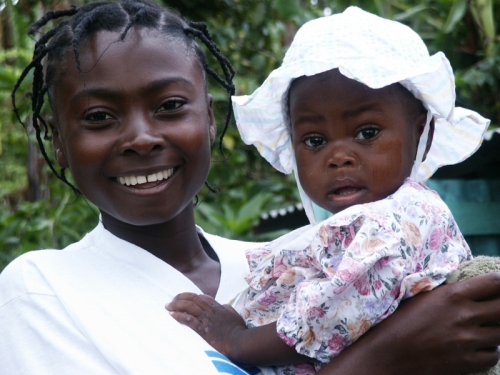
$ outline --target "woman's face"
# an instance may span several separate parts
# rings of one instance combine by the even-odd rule
[[[418,142],[427,115],[421,114],[410,120],[410,106],[405,105],[410,100],[417,100],[412,97],[403,99],[405,95],[411,95],[398,85],[393,85],[380,89],[372,89],[354,80],[346,78],[336,69],[308,77],[302,77],[293,82],[290,91],[290,115],[293,145],[297,164],[299,179],[304,190],[314,203],[334,214],[352,205],[380,200],[395,192],[410,174],[415,159]]]
[[[170,220],[186,209],[192,209],[192,200],[202,186],[208,174],[210,159],[210,150],[216,131],[212,107],[212,97],[207,94],[202,68],[194,52],[179,41],[146,29],[138,30],[132,29],[123,41],[117,41],[120,34],[108,32],[98,33],[91,42],[82,46],[80,53],[82,75],[78,72],[72,51],[67,54],[62,71],[53,88],[54,113],[51,122],[54,129],[54,143],[57,160],[62,167],[69,167],[80,191],[104,213],[128,224],[139,225],[159,224]]]

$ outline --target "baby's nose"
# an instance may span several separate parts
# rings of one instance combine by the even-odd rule
[[[350,151],[347,147],[343,146],[336,146],[332,147],[332,151],[328,159],[328,168],[332,168],[355,167],[358,163],[357,159],[353,152]]]

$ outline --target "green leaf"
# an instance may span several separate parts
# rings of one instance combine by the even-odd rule
[[[421,12],[427,9],[427,5],[423,4],[422,4],[411,8],[401,13],[399,13],[394,16],[394,20],[399,21],[404,21],[414,17],[416,14]]]
[[[443,32],[448,34],[452,32],[456,25],[464,16],[466,12],[468,0],[454,0],[451,8],[447,18],[443,26]]]

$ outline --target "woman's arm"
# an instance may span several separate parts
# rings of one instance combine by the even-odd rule
[[[500,343],[500,326],[492,325],[500,320],[500,273],[491,273],[440,287],[430,292],[422,293],[403,302],[394,314],[371,329],[352,345],[344,350],[331,362],[320,371],[318,375],[368,374],[373,375],[411,374],[425,375],[429,374],[444,375],[460,374],[471,371],[484,369],[494,366],[500,358],[500,353],[497,347]]]

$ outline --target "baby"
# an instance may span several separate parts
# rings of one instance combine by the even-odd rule
[[[440,166],[461,161],[478,148],[489,121],[474,112],[455,107],[454,77],[448,61],[442,53],[430,56],[421,38],[408,27],[350,7],[344,13],[311,21],[299,30],[279,69],[275,70],[252,96],[233,97],[235,116],[243,141],[256,146],[260,153],[279,171],[286,173],[294,171],[310,225],[294,231],[260,248],[246,251],[251,271],[247,279],[250,289],[233,305],[246,322],[241,321],[229,308],[218,305],[210,298],[186,293],[177,296],[168,308],[176,319],[194,329],[213,346],[236,362],[249,365],[275,365],[279,374],[313,374],[370,328],[391,314],[403,299],[439,286],[464,260],[471,258],[470,251],[445,203],[422,183]]]

